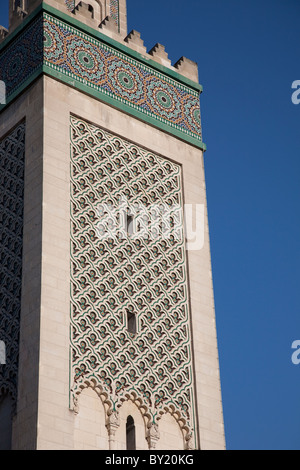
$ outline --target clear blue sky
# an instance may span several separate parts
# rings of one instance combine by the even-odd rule
[[[296,106],[291,101],[293,80],[300,80],[299,50],[300,38],[300,4],[299,0],[156,0],[147,1],[128,0],[128,28],[140,31],[148,50],[157,42],[164,44],[173,64],[183,55],[199,63],[200,82],[204,88],[201,101],[204,140],[208,148],[205,158],[215,297],[227,449],[300,449],[300,367],[291,363],[291,343],[300,338],[300,140],[300,105]],[[0,23],[7,26],[7,0],[1,0]]]
[[[208,148],[205,158],[215,297],[227,449],[300,449],[300,367],[291,363],[291,343],[300,336],[300,107],[291,103],[292,81],[300,79],[299,53],[300,35],[300,0],[171,0],[142,2],[138,0],[128,0],[129,27],[141,32],[148,49],[158,42],[164,44],[173,64],[182,54],[199,63],[200,82],[204,88],[201,101],[204,140]]]

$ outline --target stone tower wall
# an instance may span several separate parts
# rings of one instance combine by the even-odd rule
[[[224,436],[215,322],[205,184],[199,102],[200,86],[196,84],[198,73],[194,63],[183,58],[172,67],[162,45],[157,45],[147,53],[138,32],[125,33],[120,47],[120,32],[112,29],[110,20],[103,24],[108,40],[87,33],[90,20],[81,19],[86,29],[80,30],[76,13],[65,13],[74,22],[70,26],[49,8],[45,15],[36,18],[23,29],[20,37],[6,36],[0,51],[1,79],[9,77],[7,105],[3,107],[0,116],[0,141],[4,141],[21,121],[26,126],[25,147],[23,252],[18,378],[17,406],[13,421],[12,447],[18,449],[74,449],[78,448],[121,449],[126,448],[126,423],[129,416],[134,419],[137,449],[224,449]],[[203,226],[203,239],[197,250],[188,251],[185,239],[177,241],[169,237],[165,244],[124,242],[118,249],[109,241],[103,243],[94,238],[93,229],[100,221],[97,205],[110,199],[115,203],[119,187],[133,201],[139,196],[146,206],[154,201],[202,206],[197,222]],[[137,331],[133,336],[128,330],[127,315],[131,308],[137,319]],[[62,58],[61,41],[67,41],[71,34],[81,39],[68,45],[70,53]],[[63,2],[55,2],[59,12],[68,6]],[[17,46],[22,39],[22,57],[18,55]],[[41,47],[42,31],[45,37]]]

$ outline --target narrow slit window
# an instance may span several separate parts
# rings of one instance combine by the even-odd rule
[[[129,450],[136,450],[136,435],[134,419],[133,420],[132,416],[128,416],[126,424],[126,449]]]
[[[94,9],[89,3],[88,7],[88,11],[92,14],[91,15],[94,20]]]
[[[127,312],[127,326],[128,332],[134,335],[137,333],[137,327],[136,316],[135,314],[128,311]]]
[[[127,231],[128,235],[132,236],[134,232],[134,217],[130,215],[128,215],[127,218]]]

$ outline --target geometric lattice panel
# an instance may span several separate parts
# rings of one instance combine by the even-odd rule
[[[25,145],[25,124],[22,123],[0,142],[0,340],[6,344],[6,365],[0,365],[0,395],[10,393],[14,401],[16,401],[17,393],[19,338],[20,313],[21,307],[22,269],[23,219],[24,166]]]
[[[81,385],[88,381],[94,381],[107,396],[112,408],[117,409],[128,395],[134,393],[142,400],[144,408],[155,424],[167,408],[175,410],[191,434],[194,428],[193,375],[185,245],[183,234],[170,232],[166,237],[157,236],[117,237],[104,236],[99,228],[107,215],[103,209],[104,204],[115,207],[119,204],[121,194],[134,207],[172,206],[182,208],[182,179],[180,166],[80,119],[72,116],[71,121],[71,346],[72,353],[71,368],[71,396],[75,400]],[[128,317],[134,314],[136,321],[136,332],[132,333],[128,327]],[[171,226],[177,223],[171,218]]]

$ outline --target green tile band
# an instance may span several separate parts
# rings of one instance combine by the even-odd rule
[[[7,94],[6,101],[7,105],[20,93],[40,74],[45,73],[116,107],[121,110],[205,150],[202,140],[199,97],[201,89],[191,85],[185,80],[178,80],[176,73],[165,74],[166,67],[154,67],[149,63],[139,59],[138,54],[127,53],[128,48],[124,46],[117,48],[114,40],[114,46],[91,34],[53,15],[38,9],[37,17],[33,15],[19,33],[3,43],[0,49],[0,79],[6,83]],[[65,19],[68,15],[61,14]],[[54,10],[47,6],[47,10]]]

